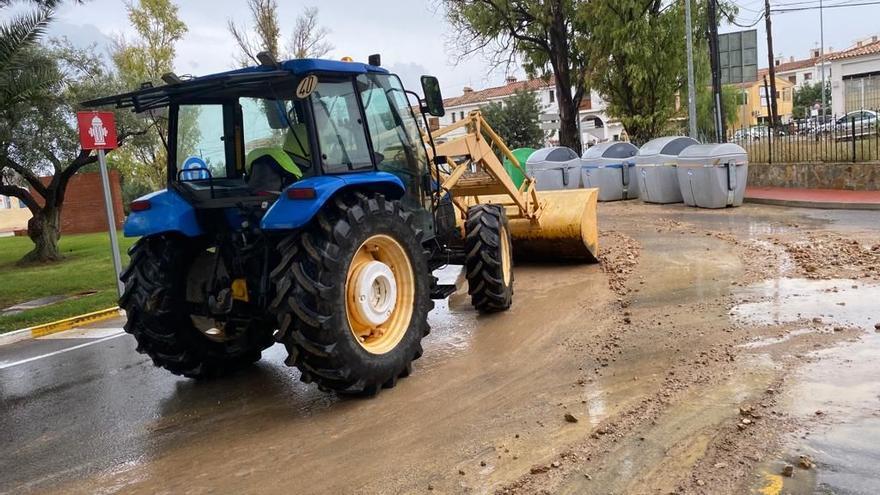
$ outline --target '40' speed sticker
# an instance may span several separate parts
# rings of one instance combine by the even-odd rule
[[[303,99],[309,96],[313,92],[317,85],[318,79],[316,75],[309,75],[300,81],[297,86],[296,93],[296,97],[299,99]]]

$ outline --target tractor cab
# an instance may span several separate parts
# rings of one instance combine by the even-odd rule
[[[240,208],[244,205],[261,205],[267,209],[297,183],[320,177],[352,177],[356,174],[382,172],[393,175],[400,183],[403,202],[419,213],[419,224],[432,232],[429,165],[419,126],[411,102],[398,77],[377,66],[353,62],[301,59],[278,63],[263,55],[264,63],[260,66],[184,80],[171,73],[162,78],[169,84],[86,102],[87,107],[112,105],[133,110],[153,120],[167,117],[167,186],[198,210]],[[288,192],[308,196],[309,192]]]

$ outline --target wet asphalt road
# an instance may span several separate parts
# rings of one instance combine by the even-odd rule
[[[289,393],[302,394],[304,386],[298,380],[298,373],[282,364],[286,353],[281,345],[269,348],[259,366],[224,381],[199,386],[191,380],[177,377],[154,367],[148,358],[135,352],[133,339],[122,331],[123,318],[90,325],[82,332],[72,331],[37,340],[24,341],[0,347],[0,426],[0,474],[0,493],[52,485],[58,479],[81,478],[110,467],[136,461],[175,443],[185,441],[186,431],[168,435],[152,427],[160,419],[181,418],[234,407],[265,395],[279,393],[278,387],[290,387]],[[319,403],[331,399],[316,397]]]
[[[605,291],[605,280],[596,266],[573,269],[528,269],[518,272],[518,297],[529,302],[498,318],[478,319],[469,308],[449,309],[443,304],[432,314],[434,331],[426,342],[426,356],[416,365],[416,375],[374,401],[343,400],[299,382],[299,372],[283,364],[286,353],[281,345],[270,348],[255,367],[226,379],[204,383],[177,377],[154,367],[148,358],[135,352],[133,338],[121,332],[122,318],[89,326],[87,331],[66,333],[0,347],[0,494],[53,489],[63,490],[66,483],[148,464],[171,450],[185,458],[189,447],[198,452],[196,463],[207,471],[214,458],[223,459],[232,447],[243,444],[237,455],[266,455],[264,465],[278,461],[276,456],[256,452],[271,439],[273,449],[286,442],[294,452],[285,459],[304,460],[314,451],[355,469],[358,461],[328,454],[349,442],[376,442],[374,455],[382,455],[381,439],[366,433],[370,419],[386,414],[406,425],[399,436],[416,435],[405,429],[423,427],[449,436],[436,442],[466,446],[469,420],[478,417],[492,425],[518,425],[516,415],[505,413],[527,398],[545,393],[547,403],[556,399],[542,376],[560,372],[551,351],[565,332],[553,330],[576,305],[555,301],[558,312],[531,313],[526,306],[536,300],[561,301],[576,292],[598,299],[615,297]],[[661,208],[666,217],[686,219],[693,224],[769,233],[776,224],[744,216],[713,216],[679,208]],[[825,225],[846,218],[840,229],[864,229],[875,224],[874,212],[816,212],[797,217],[802,224]],[[421,457],[450,455],[439,445],[420,446]],[[81,491],[118,489],[98,482]],[[521,377],[510,361],[530,363]],[[528,470],[528,462],[508,468],[515,473]],[[537,283],[550,275],[565,282]],[[564,443],[564,434],[552,432],[549,437]],[[166,474],[158,467],[150,475],[160,479]],[[679,297],[695,297],[689,286]],[[510,472],[497,472],[498,479],[510,478]],[[358,444],[366,452],[372,452],[370,445]],[[532,331],[538,324],[545,335]],[[536,456],[543,452],[537,445],[533,447]],[[538,390],[529,380],[542,383]],[[188,473],[174,473],[186,479]],[[299,491],[291,484],[289,492]]]

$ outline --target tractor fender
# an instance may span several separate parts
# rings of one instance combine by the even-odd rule
[[[396,176],[388,172],[372,171],[371,172],[355,173],[340,175],[326,175],[307,178],[296,182],[287,188],[276,202],[271,206],[262,219],[260,225],[262,230],[288,230],[303,227],[321,210],[325,203],[341,192],[350,191],[379,192],[385,195],[390,199],[398,199],[404,195],[405,189],[402,181]],[[314,189],[315,193],[314,198],[306,199],[290,199],[287,192],[291,189]]]
[[[142,201],[149,201],[149,208],[142,211],[132,211],[126,219],[124,226],[124,236],[129,237],[147,236],[167,232],[177,232],[189,237],[201,236],[204,232],[197,221],[194,208],[176,192],[163,189],[138,198],[135,202]]]

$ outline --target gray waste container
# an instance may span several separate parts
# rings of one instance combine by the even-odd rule
[[[539,149],[530,155],[526,162],[527,173],[536,179],[536,190],[544,190],[576,189],[581,187],[581,179],[580,175],[581,161],[576,152],[566,147],[549,147]]]
[[[680,152],[690,146],[698,144],[697,140],[682,136],[672,136],[651,140],[641,147],[635,159],[638,180],[639,196],[643,201],[653,203],[677,203],[683,201],[678,181],[676,169],[676,159]]]
[[[727,206],[738,206],[742,204],[747,181],[748,167],[747,153],[741,146],[732,143],[692,145],[680,153],[677,160],[677,170],[681,193],[686,204],[706,208],[723,208]]]
[[[583,187],[592,188],[599,188],[598,201],[611,201],[634,198],[638,197],[638,182],[633,158],[638,152],[638,148],[627,142],[610,142],[596,145],[585,151],[582,157],[582,164],[581,175]]]

